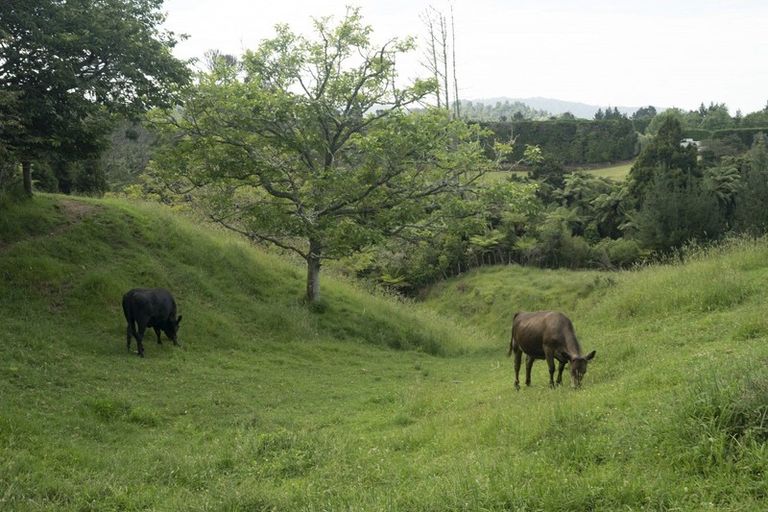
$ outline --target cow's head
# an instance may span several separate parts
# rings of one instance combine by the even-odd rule
[[[572,386],[576,388],[580,388],[583,377],[587,370],[587,363],[594,358],[596,351],[591,351],[588,355],[584,356],[569,357]]]
[[[163,330],[170,340],[171,339],[174,343],[178,343],[177,336],[179,325],[182,317],[181,315],[174,319],[170,319],[166,321],[166,324]]]

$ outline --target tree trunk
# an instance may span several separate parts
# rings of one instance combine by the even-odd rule
[[[451,43],[452,53],[452,64],[454,88],[455,117],[460,119],[461,115],[460,110],[460,104],[456,68],[455,36],[455,29],[453,8],[453,4],[451,2],[450,7],[451,27],[452,45]]]
[[[316,241],[310,240],[309,253],[306,259],[307,263],[307,275],[306,300],[308,304],[314,304],[320,299],[320,284],[319,280],[321,264],[321,250],[320,245]]]
[[[445,108],[450,111],[451,107],[449,96],[449,78],[447,46],[447,36],[448,38],[447,29],[447,22],[445,16],[441,13],[439,14],[440,26],[440,31],[442,50],[442,62],[444,67],[443,74],[444,88]]]
[[[427,9],[424,14],[424,20],[428,29],[430,39],[430,43],[428,49],[431,53],[430,71],[432,71],[437,85],[436,95],[437,103],[437,107],[441,109],[440,79],[438,62],[436,50],[436,43],[435,32],[432,17],[432,13],[430,9]]]
[[[24,190],[27,195],[32,196],[32,178],[31,174],[32,170],[31,162],[27,160],[22,161],[23,184]]]

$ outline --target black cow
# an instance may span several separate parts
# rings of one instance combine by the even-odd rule
[[[176,304],[174,298],[168,290],[162,288],[148,289],[137,288],[131,290],[124,295],[122,301],[123,309],[127,323],[127,347],[130,352],[131,336],[136,338],[139,356],[144,358],[144,350],[142,341],[147,327],[153,327],[157,337],[157,343],[162,344],[160,336],[161,329],[175,345],[179,345],[177,338],[178,327],[182,317],[176,315]]]

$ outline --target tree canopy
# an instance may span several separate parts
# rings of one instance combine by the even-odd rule
[[[107,131],[107,114],[111,112],[134,113],[146,111],[151,105],[172,105],[175,88],[189,79],[187,66],[170,53],[176,42],[175,34],[159,29],[165,15],[160,10],[162,0],[39,0],[0,3],[0,89],[12,100],[2,102],[2,109],[13,114],[19,123],[16,129],[0,131],[0,142],[24,164],[26,187],[30,193],[29,162],[47,158],[52,153],[81,157],[95,154],[101,147],[102,137]]]
[[[442,210],[439,198],[467,192],[492,165],[483,155],[479,127],[452,120],[444,110],[426,110],[410,114],[406,109],[434,92],[434,80],[418,80],[401,87],[394,64],[398,55],[413,49],[413,41],[393,39],[378,45],[371,40],[371,28],[363,24],[358,10],[352,8],[337,25],[330,18],[316,19],[314,40],[295,34],[286,26],[278,26],[276,36],[245,54],[240,62],[220,58],[189,93],[183,109],[166,112],[165,139],[169,145],[156,164],[166,178],[189,187],[212,219],[253,239],[268,242],[300,255],[308,265],[306,300],[313,303],[319,299],[319,275],[321,260],[343,256],[375,241],[419,225]]]

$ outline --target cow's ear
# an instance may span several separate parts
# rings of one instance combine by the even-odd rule
[[[177,318],[176,323],[178,325],[182,319],[182,316],[181,315]]]
[[[594,350],[588,354],[585,358],[588,361],[593,359],[596,354],[596,350],[595,352]]]

